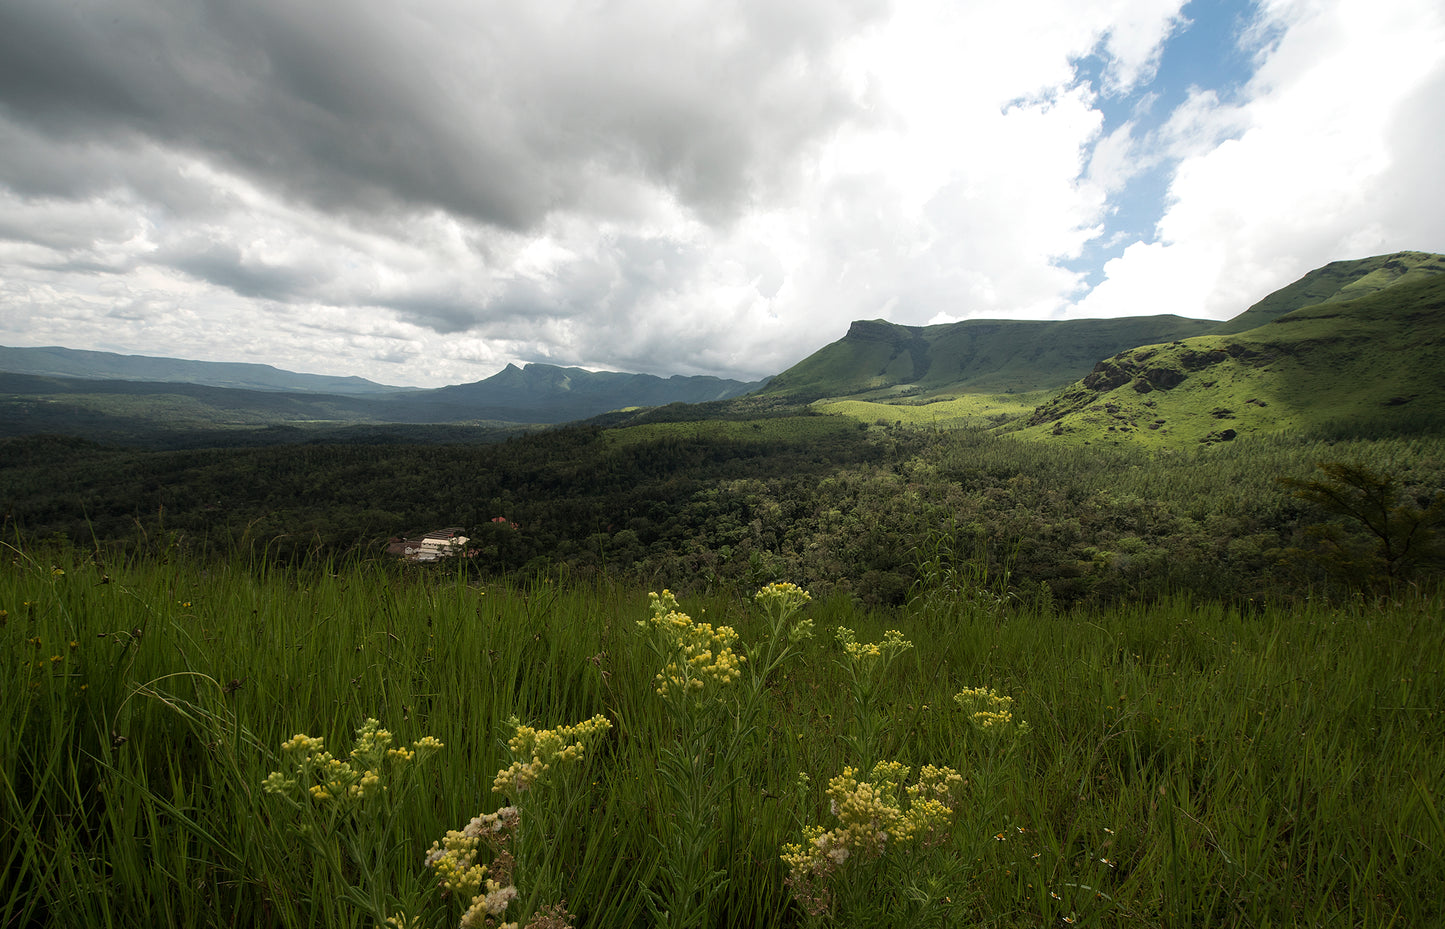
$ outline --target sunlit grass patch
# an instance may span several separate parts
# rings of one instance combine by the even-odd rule
[[[911,398],[894,401],[854,399],[827,400],[815,402],[811,407],[820,412],[845,416],[868,424],[883,423],[900,423],[913,426],[933,426],[944,429],[972,426],[997,426],[1030,413],[1047,392],[1034,392],[1013,394],[973,394],[949,395],[933,399]]]

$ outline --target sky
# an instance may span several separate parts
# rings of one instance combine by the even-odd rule
[[[1162,314],[1224,319],[1324,263],[1403,250],[1445,252],[1445,4],[1433,0],[543,0],[5,0],[0,5],[0,342],[266,365],[424,388],[482,380],[512,362],[755,380],[780,372],[842,336],[857,318],[920,326],[976,318],[1041,320]]]

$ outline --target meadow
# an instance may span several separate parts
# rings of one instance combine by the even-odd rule
[[[862,398],[816,401],[810,406],[819,412],[846,416],[869,424],[904,423],[916,427],[950,429],[991,425],[1026,416],[1047,396],[1046,390],[1019,394],[1000,394],[980,393],[946,394],[936,397],[925,396],[912,402],[895,402],[875,401]]]
[[[983,602],[967,572],[923,571],[905,607],[868,609],[842,592],[810,599],[791,585],[723,586],[690,597],[562,570],[503,580],[356,558],[289,568],[261,558],[208,559],[176,549],[109,557],[65,544],[14,542],[1,567],[0,818],[4,825],[0,926],[503,926],[1249,926],[1430,926],[1445,922],[1445,687],[1441,597],[1406,588],[1391,597],[1228,604],[1179,596],[1062,608],[1036,598]]]

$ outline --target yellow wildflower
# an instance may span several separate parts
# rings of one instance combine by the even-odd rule
[[[887,630],[879,643],[859,643],[851,629],[839,625],[835,634],[852,664],[870,665],[880,658],[885,660],[885,664],[902,652],[913,647],[911,641],[903,639],[901,631],[894,629]]]
[[[700,697],[709,685],[727,685],[741,677],[742,658],[731,649],[738,637],[736,630],[729,626],[713,627],[710,623],[697,622],[679,610],[677,600],[667,589],[660,594],[649,594],[652,616],[649,622],[638,623],[641,628],[651,628],[655,646],[667,662],[655,678],[657,693],[667,699],[680,693],[692,693]]]
[[[767,612],[770,622],[770,635],[775,638],[784,632],[785,625],[791,616],[811,600],[810,593],[791,582],[776,582],[761,588],[753,598]],[[789,642],[795,644],[809,637],[812,632],[812,620],[804,619],[785,631]]]
[[[1013,721],[1012,705],[1014,698],[998,694],[990,688],[967,688],[955,695],[955,700],[966,712],[971,723],[978,729],[999,731],[1009,726]],[[1019,734],[1025,733],[1028,729],[1027,723],[1020,723],[1016,729]]]
[[[515,862],[508,847],[511,836],[520,821],[516,807],[507,806],[494,813],[474,817],[463,830],[449,830],[441,841],[434,842],[424,863],[436,872],[439,887],[444,893],[468,901],[460,924],[463,928],[492,926],[491,919],[502,915],[519,892],[510,879]],[[477,859],[484,846],[493,855],[490,864],[481,863]]]
[[[299,732],[290,739],[282,743],[281,748],[283,752],[300,752],[313,753],[321,751],[324,741],[320,738],[313,738]]]
[[[287,778],[280,772],[271,772],[263,782],[262,786],[266,793],[281,794],[289,794],[297,785],[295,778]]]
[[[492,791],[505,794],[515,802],[520,794],[535,784],[545,782],[553,766],[577,764],[584,756],[586,744],[611,728],[611,722],[601,714],[573,725],[541,730],[522,724],[515,717],[510,721],[516,730],[507,745],[515,761],[497,773]]]
[[[361,803],[387,791],[386,779],[388,770],[395,772],[414,758],[424,757],[440,749],[441,743],[428,735],[408,748],[391,749],[392,734],[381,727],[376,719],[368,719],[357,731],[352,750],[344,762],[325,751],[323,739],[299,733],[282,743],[280,750],[292,760],[293,770],[291,776],[279,771],[271,772],[262,783],[263,789],[269,793],[309,799],[315,802]]]
[[[860,780],[856,769],[849,767],[830,780],[827,792],[831,812],[839,824],[829,831],[818,825],[805,826],[801,842],[784,845],[782,859],[788,868],[787,884],[808,913],[816,916],[830,911],[832,895],[828,885],[832,875],[852,860],[871,861],[883,855],[891,844],[919,841],[926,847],[940,843],[951,823],[963,779],[951,768],[924,766],[916,783],[904,788],[911,769],[897,762],[884,761],[876,764],[868,780]]]

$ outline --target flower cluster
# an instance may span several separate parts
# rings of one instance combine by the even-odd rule
[[[324,750],[323,739],[299,733],[281,744],[281,751],[292,760],[291,774],[273,770],[261,784],[267,793],[347,807],[351,807],[387,792],[386,778],[416,762],[423,761],[442,748],[444,744],[430,736],[425,736],[406,747],[392,748],[393,735],[374,719],[368,719],[356,732],[355,742],[345,761]]]
[[[756,592],[754,599],[766,608],[771,608],[770,604],[778,604],[780,609],[791,613],[811,600],[811,596],[806,590],[791,582],[774,582],[765,586]]]
[[[700,698],[710,685],[727,685],[740,678],[743,659],[731,649],[739,636],[731,626],[720,626],[715,629],[711,624],[694,621],[690,616],[680,611],[678,602],[670,591],[665,590],[660,594],[649,594],[651,614],[650,620],[638,624],[640,628],[651,629],[656,647],[667,662],[662,671],[656,675],[657,693],[667,699],[689,694]]]
[[[939,845],[946,837],[963,783],[961,776],[950,768],[925,765],[914,785],[904,786],[911,770],[903,764],[888,761],[877,763],[867,780],[860,780],[856,770],[850,766],[830,781],[827,791],[831,813],[839,824],[829,831],[818,825],[805,827],[802,842],[785,845],[782,858],[789,870],[787,884],[807,911],[815,916],[831,911],[832,901],[829,879],[850,860],[867,862],[881,857],[890,845],[915,841],[924,848]]]
[[[554,767],[575,764],[584,757],[586,744],[611,728],[611,722],[601,714],[573,725],[541,730],[522,724],[514,717],[509,721],[515,731],[507,745],[514,761],[494,777],[493,791],[505,795],[516,804],[521,794],[536,784],[545,783]]]
[[[972,724],[978,729],[999,732],[1009,727],[1013,722],[1012,704],[1014,698],[998,694],[990,688],[967,688],[955,695],[954,699],[964,710]],[[1020,722],[1016,730],[1019,735],[1028,732],[1028,722]]]
[[[886,631],[882,640],[877,643],[859,643],[850,628],[839,626],[836,631],[836,636],[851,664],[867,668],[880,661],[885,666],[904,651],[913,647],[911,641],[905,640],[899,630],[891,629]]]
[[[474,817],[462,830],[449,830],[441,840],[433,843],[425,859],[425,865],[436,872],[438,886],[444,894],[469,901],[459,925],[463,929],[478,929],[491,926],[493,919],[499,919],[519,893],[511,879],[516,863],[508,846],[521,818],[515,806],[506,806],[494,813]],[[478,853],[484,847],[491,852],[490,864],[478,861]]]
[[[506,806],[493,813],[476,816],[461,830],[449,830],[441,840],[432,844],[424,864],[436,872],[438,886],[445,895],[466,901],[466,908],[459,923],[459,929],[517,929],[518,922],[500,922],[510,904],[520,894],[513,880],[516,864],[510,845],[519,827],[521,813],[515,806]],[[536,910],[525,929],[571,929],[571,916],[560,903]],[[490,862],[479,862],[479,852],[490,852]]]
[[[776,637],[783,632],[786,621],[812,599],[806,590],[791,582],[776,582],[766,585],[755,593],[754,600],[769,616],[772,636]],[[812,620],[804,619],[785,630],[788,642],[795,644],[808,638],[812,632]]]

